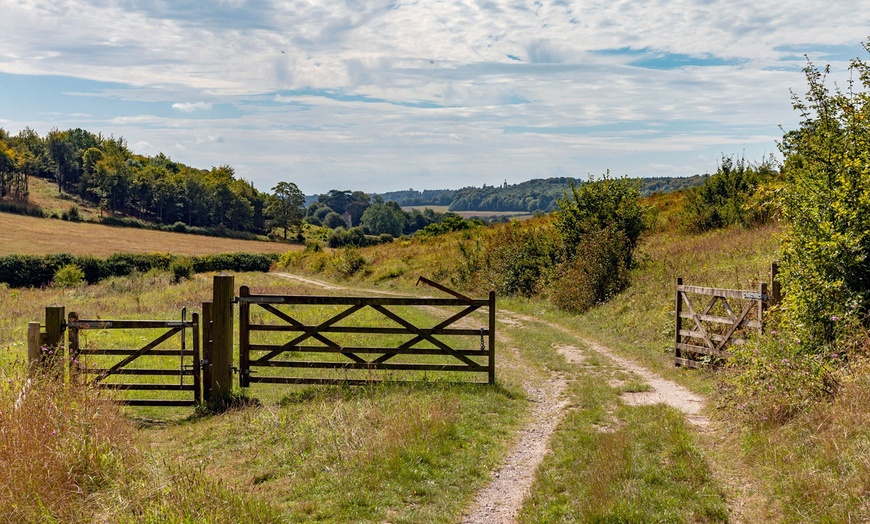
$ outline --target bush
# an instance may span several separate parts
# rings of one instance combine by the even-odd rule
[[[531,226],[516,221],[497,228],[495,234],[486,239],[483,260],[483,270],[486,283],[499,294],[533,296],[546,284],[545,279],[548,273],[559,261],[562,255],[560,242],[553,228]]]
[[[67,264],[57,270],[53,278],[52,282],[54,286],[64,288],[74,287],[79,285],[84,281],[85,277],[83,270],[74,264]]]
[[[175,259],[170,263],[169,270],[172,274],[173,282],[178,283],[182,280],[191,278],[194,272],[194,267],[193,260],[188,257],[180,257]]]
[[[783,424],[820,400],[831,400],[839,389],[838,369],[845,363],[847,356],[839,353],[809,354],[803,351],[800,340],[793,336],[783,336],[775,330],[768,335],[760,338],[749,344],[734,347],[731,351],[733,358],[727,362],[726,374],[721,384],[720,403],[741,415],[745,422],[751,425],[771,425]]]
[[[574,313],[582,313],[597,304],[607,301],[629,285],[629,270],[625,262],[629,245],[621,231],[617,231],[614,226],[602,230],[590,232],[577,247],[575,256],[558,266],[555,272],[556,276],[550,287],[550,299],[558,308]]]
[[[344,277],[348,277],[352,276],[365,267],[367,262],[360,253],[358,249],[351,247],[347,247],[341,252],[333,256],[331,262],[334,270],[340,275]]]
[[[743,158],[736,161],[729,157],[723,157],[716,173],[706,179],[702,185],[688,190],[686,206],[681,218],[682,228],[692,232],[701,232],[728,226],[748,227],[765,223],[771,219],[773,214],[769,207],[769,198],[763,198],[758,191],[767,184],[775,180],[778,174],[772,159],[756,165],[750,165]]]
[[[860,78],[861,86],[850,85],[850,92],[830,91],[824,84],[825,74],[809,64],[805,70],[809,88],[805,99],[794,97],[793,105],[804,117],[798,129],[786,133],[780,147],[785,156],[784,171],[787,184],[784,190],[783,214],[790,223],[790,232],[784,243],[781,270],[784,297],[783,308],[787,319],[798,331],[805,351],[822,355],[851,335],[837,330],[838,319],[851,318],[867,326],[867,313],[870,308],[870,176],[870,126],[870,64],[855,59],[850,67],[855,78]]]

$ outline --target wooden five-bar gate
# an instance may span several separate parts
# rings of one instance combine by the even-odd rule
[[[378,381],[420,380],[427,372],[451,372],[485,376],[489,384],[495,381],[495,293],[491,292],[488,299],[480,300],[471,299],[421,277],[422,282],[451,294],[453,298],[302,296],[298,295],[255,295],[246,287],[241,287],[239,298],[239,385],[246,388],[253,383],[308,384],[335,383],[360,384]],[[488,308],[488,319],[483,327],[458,326],[461,321],[480,308]],[[452,314],[428,327],[421,327],[422,319],[411,319],[422,307],[430,317],[447,310]]]
[[[760,283],[757,290],[740,290],[684,285],[682,277],[677,279],[675,304],[675,365],[696,367],[720,362],[732,356],[728,349],[731,345],[743,345],[746,341],[746,336],[752,332],[762,333],[765,312],[769,305],[779,301],[779,284],[776,279],[778,266],[774,262],[771,266],[771,290],[768,294],[768,283]]]
[[[471,299],[422,277],[419,281],[450,294],[450,298],[386,297],[346,297],[253,294],[243,285],[235,298],[233,275],[215,275],[212,301],[202,303],[202,323],[196,313],[189,322],[183,309],[180,320],[133,320],[79,319],[77,313],[64,314],[64,306],[47,306],[44,334],[38,321],[28,326],[28,352],[30,361],[44,365],[59,361],[64,345],[64,330],[68,338],[70,377],[82,377],[95,386],[119,391],[118,400],[131,406],[180,406],[227,398],[232,394],[232,370],[238,370],[241,388],[257,384],[362,384],[381,381],[428,381],[434,373],[447,380],[495,383],[495,295],[492,291],[487,299]],[[238,304],[239,333],[236,346],[233,327],[234,303]],[[234,348],[239,347],[238,367],[234,367]],[[488,316],[471,315],[479,310],[486,310]],[[200,328],[202,332],[202,359],[200,349]]]
[[[119,401],[129,405],[146,406],[187,406],[196,404],[201,400],[200,363],[199,315],[195,312],[190,321],[186,320],[186,311],[182,310],[181,321],[149,320],[80,320],[75,312],[70,312],[66,326],[68,334],[70,375],[90,376],[89,382],[97,387],[126,391],[148,391],[164,398],[139,398],[119,397]],[[145,337],[149,341],[137,349],[123,348],[106,348],[101,344],[91,343],[82,347],[80,340],[84,331],[123,330],[129,336]],[[190,347],[186,344],[189,333],[192,339]],[[142,382],[139,377],[148,377],[149,382]],[[156,330],[161,333],[153,339]],[[174,398],[166,398],[167,393]]]

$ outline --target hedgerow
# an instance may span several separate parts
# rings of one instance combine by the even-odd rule
[[[166,253],[118,253],[104,259],[88,256],[77,256],[69,254],[31,255],[14,255],[0,256],[0,282],[5,283],[12,287],[37,287],[50,285],[58,270],[66,266],[74,265],[82,271],[85,281],[91,284],[106,278],[146,272],[153,269],[168,271],[176,260],[183,259],[192,264],[192,271],[198,273],[220,271],[249,272],[267,272],[278,259],[278,255],[273,253],[258,254],[244,253],[232,253],[197,256],[183,256]]]

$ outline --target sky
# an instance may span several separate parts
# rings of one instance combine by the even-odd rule
[[[792,109],[791,93],[804,94],[806,55],[818,66],[831,65],[830,83],[846,86],[849,59],[870,57],[862,47],[870,34],[870,0],[552,0],[92,0],[0,0],[0,127],[14,135],[28,126],[43,136],[52,129],[78,128],[124,139],[135,153],[152,156],[160,153],[197,168],[227,165],[264,192],[281,181],[295,182],[306,195],[342,189],[382,192],[409,189],[452,189],[559,176],[686,176],[715,171],[723,155],[757,162],[774,154],[784,129],[796,128],[801,117]]]

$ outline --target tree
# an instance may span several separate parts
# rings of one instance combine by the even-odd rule
[[[268,203],[265,209],[265,214],[270,220],[271,227],[278,227],[283,229],[283,237],[286,241],[288,228],[292,226],[299,227],[301,224],[301,219],[304,213],[305,196],[295,183],[279,182],[276,186],[272,188],[273,193],[269,199]]]
[[[361,218],[361,225],[371,234],[381,234],[386,233],[396,237],[401,236],[405,223],[405,215],[397,203],[393,202],[389,202],[381,204],[373,204],[366,209]]]
[[[558,209],[555,213],[555,225],[562,237],[568,259],[574,257],[577,248],[589,234],[611,227],[617,232],[624,235],[627,246],[625,263],[627,267],[631,266],[633,253],[640,236],[650,225],[651,207],[640,203],[640,182],[626,177],[615,179],[606,174],[599,180],[590,177],[589,181],[578,186],[572,184],[570,192],[565,194],[558,202]]]

